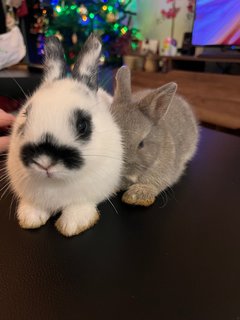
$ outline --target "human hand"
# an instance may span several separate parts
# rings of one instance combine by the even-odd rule
[[[8,113],[7,113],[1,109],[0,110],[0,130],[3,129],[3,130],[10,126],[14,122],[15,118],[14,116]],[[0,153],[7,150],[9,143],[9,137],[7,136],[0,136]]]

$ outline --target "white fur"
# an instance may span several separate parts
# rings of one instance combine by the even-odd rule
[[[83,84],[71,79],[65,79],[56,81],[46,85],[46,83],[34,94],[22,109],[17,117],[12,133],[8,159],[8,171],[12,186],[20,201],[18,212],[18,219],[22,227],[31,228],[38,227],[46,222],[48,217],[60,209],[64,211],[57,224],[58,230],[67,236],[79,233],[93,225],[98,219],[96,207],[98,203],[106,199],[113,194],[119,185],[122,166],[123,151],[120,132],[118,127],[113,119],[102,93],[95,95]],[[35,165],[27,169],[20,159],[19,154],[21,146],[28,142],[38,142],[41,136],[46,132],[51,133],[62,144],[80,149],[86,163],[79,169],[69,170],[60,163],[49,169],[52,176],[47,176],[45,171]],[[91,114],[93,123],[93,132],[89,142],[83,142],[75,141],[69,121],[71,111],[77,108],[84,110]],[[26,120],[23,114],[26,107],[30,102],[32,106],[29,111],[29,115]],[[17,133],[19,125],[26,123],[23,136]],[[48,159],[43,155],[40,161],[42,166],[48,166]]]
[[[81,65],[79,69],[79,73],[89,76],[92,74],[89,71],[89,66],[91,66],[93,61],[97,61],[95,60],[98,59],[99,56],[101,51],[101,45],[100,45],[94,50],[88,51],[87,54],[83,55]],[[98,43],[98,41],[96,38],[96,43]]]
[[[60,74],[61,66],[59,61],[49,60],[46,65],[47,70],[49,70],[50,71],[46,73],[45,81],[47,82],[51,82],[54,79],[58,79]]]

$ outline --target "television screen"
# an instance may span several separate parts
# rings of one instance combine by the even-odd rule
[[[209,45],[209,46],[213,45],[240,46],[240,0],[196,0],[196,9],[194,22],[193,26],[192,43],[194,45],[205,46]]]

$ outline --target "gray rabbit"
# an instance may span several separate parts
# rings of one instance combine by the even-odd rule
[[[177,84],[172,82],[153,90],[146,90],[140,91],[134,94],[131,93],[131,79],[130,70],[126,67],[121,67],[116,74],[116,87],[113,102],[111,108],[117,122],[122,132],[123,141],[125,150],[125,167],[121,183],[121,189],[126,190],[122,198],[123,202],[133,205],[149,206],[154,203],[156,196],[164,190],[177,182],[183,173],[187,163],[193,156],[196,150],[198,139],[198,125],[192,110],[188,103],[181,97],[175,94],[177,89]]]

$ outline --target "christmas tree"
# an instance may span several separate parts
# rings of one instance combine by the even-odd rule
[[[108,63],[117,64],[121,62],[121,57],[130,50],[134,50],[138,47],[138,42],[141,36],[139,30],[132,26],[132,17],[137,14],[128,8],[132,0],[102,0],[98,1],[92,0],[51,0],[51,3],[45,1],[40,3],[42,6],[42,15],[46,17],[46,21],[44,31],[45,36],[55,35],[62,41],[66,54],[66,59],[69,64],[74,63],[76,57],[83,44],[92,31],[101,38],[103,46],[103,53],[101,59],[103,63]]]

